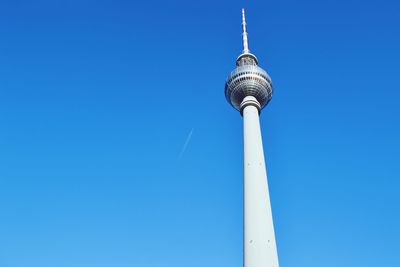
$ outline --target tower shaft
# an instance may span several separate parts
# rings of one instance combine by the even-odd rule
[[[244,267],[279,267],[278,258],[274,231],[267,177],[262,140],[259,117],[259,104],[255,97],[248,96],[242,101],[242,106],[244,138]]]

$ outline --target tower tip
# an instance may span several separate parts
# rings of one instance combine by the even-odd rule
[[[242,32],[243,38],[243,53],[249,53],[248,44],[247,32],[246,27],[246,25],[245,10],[246,9],[242,8],[242,26],[243,34]]]

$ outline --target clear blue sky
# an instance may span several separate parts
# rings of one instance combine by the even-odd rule
[[[261,120],[281,267],[400,267],[400,151],[400,5],[398,1],[339,0],[333,1],[209,1],[6,1],[0,4],[0,267],[242,267],[242,122],[239,114],[224,99],[224,82],[241,50],[241,7],[247,9],[250,48],[271,76],[275,87],[274,97],[262,114]]]

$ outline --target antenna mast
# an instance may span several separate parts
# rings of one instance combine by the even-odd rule
[[[242,32],[243,40],[243,53],[245,54],[250,52],[248,48],[248,36],[246,28],[245,10],[246,9],[242,8],[242,26],[243,34]]]

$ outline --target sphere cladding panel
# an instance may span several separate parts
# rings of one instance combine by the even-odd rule
[[[226,81],[225,88],[225,95],[227,100],[235,109],[240,110],[240,105],[243,99],[247,96],[254,96],[258,101],[260,103],[261,109],[265,107],[271,99],[273,91],[271,79],[265,71],[259,67],[254,65],[242,65],[234,69],[228,77]]]

